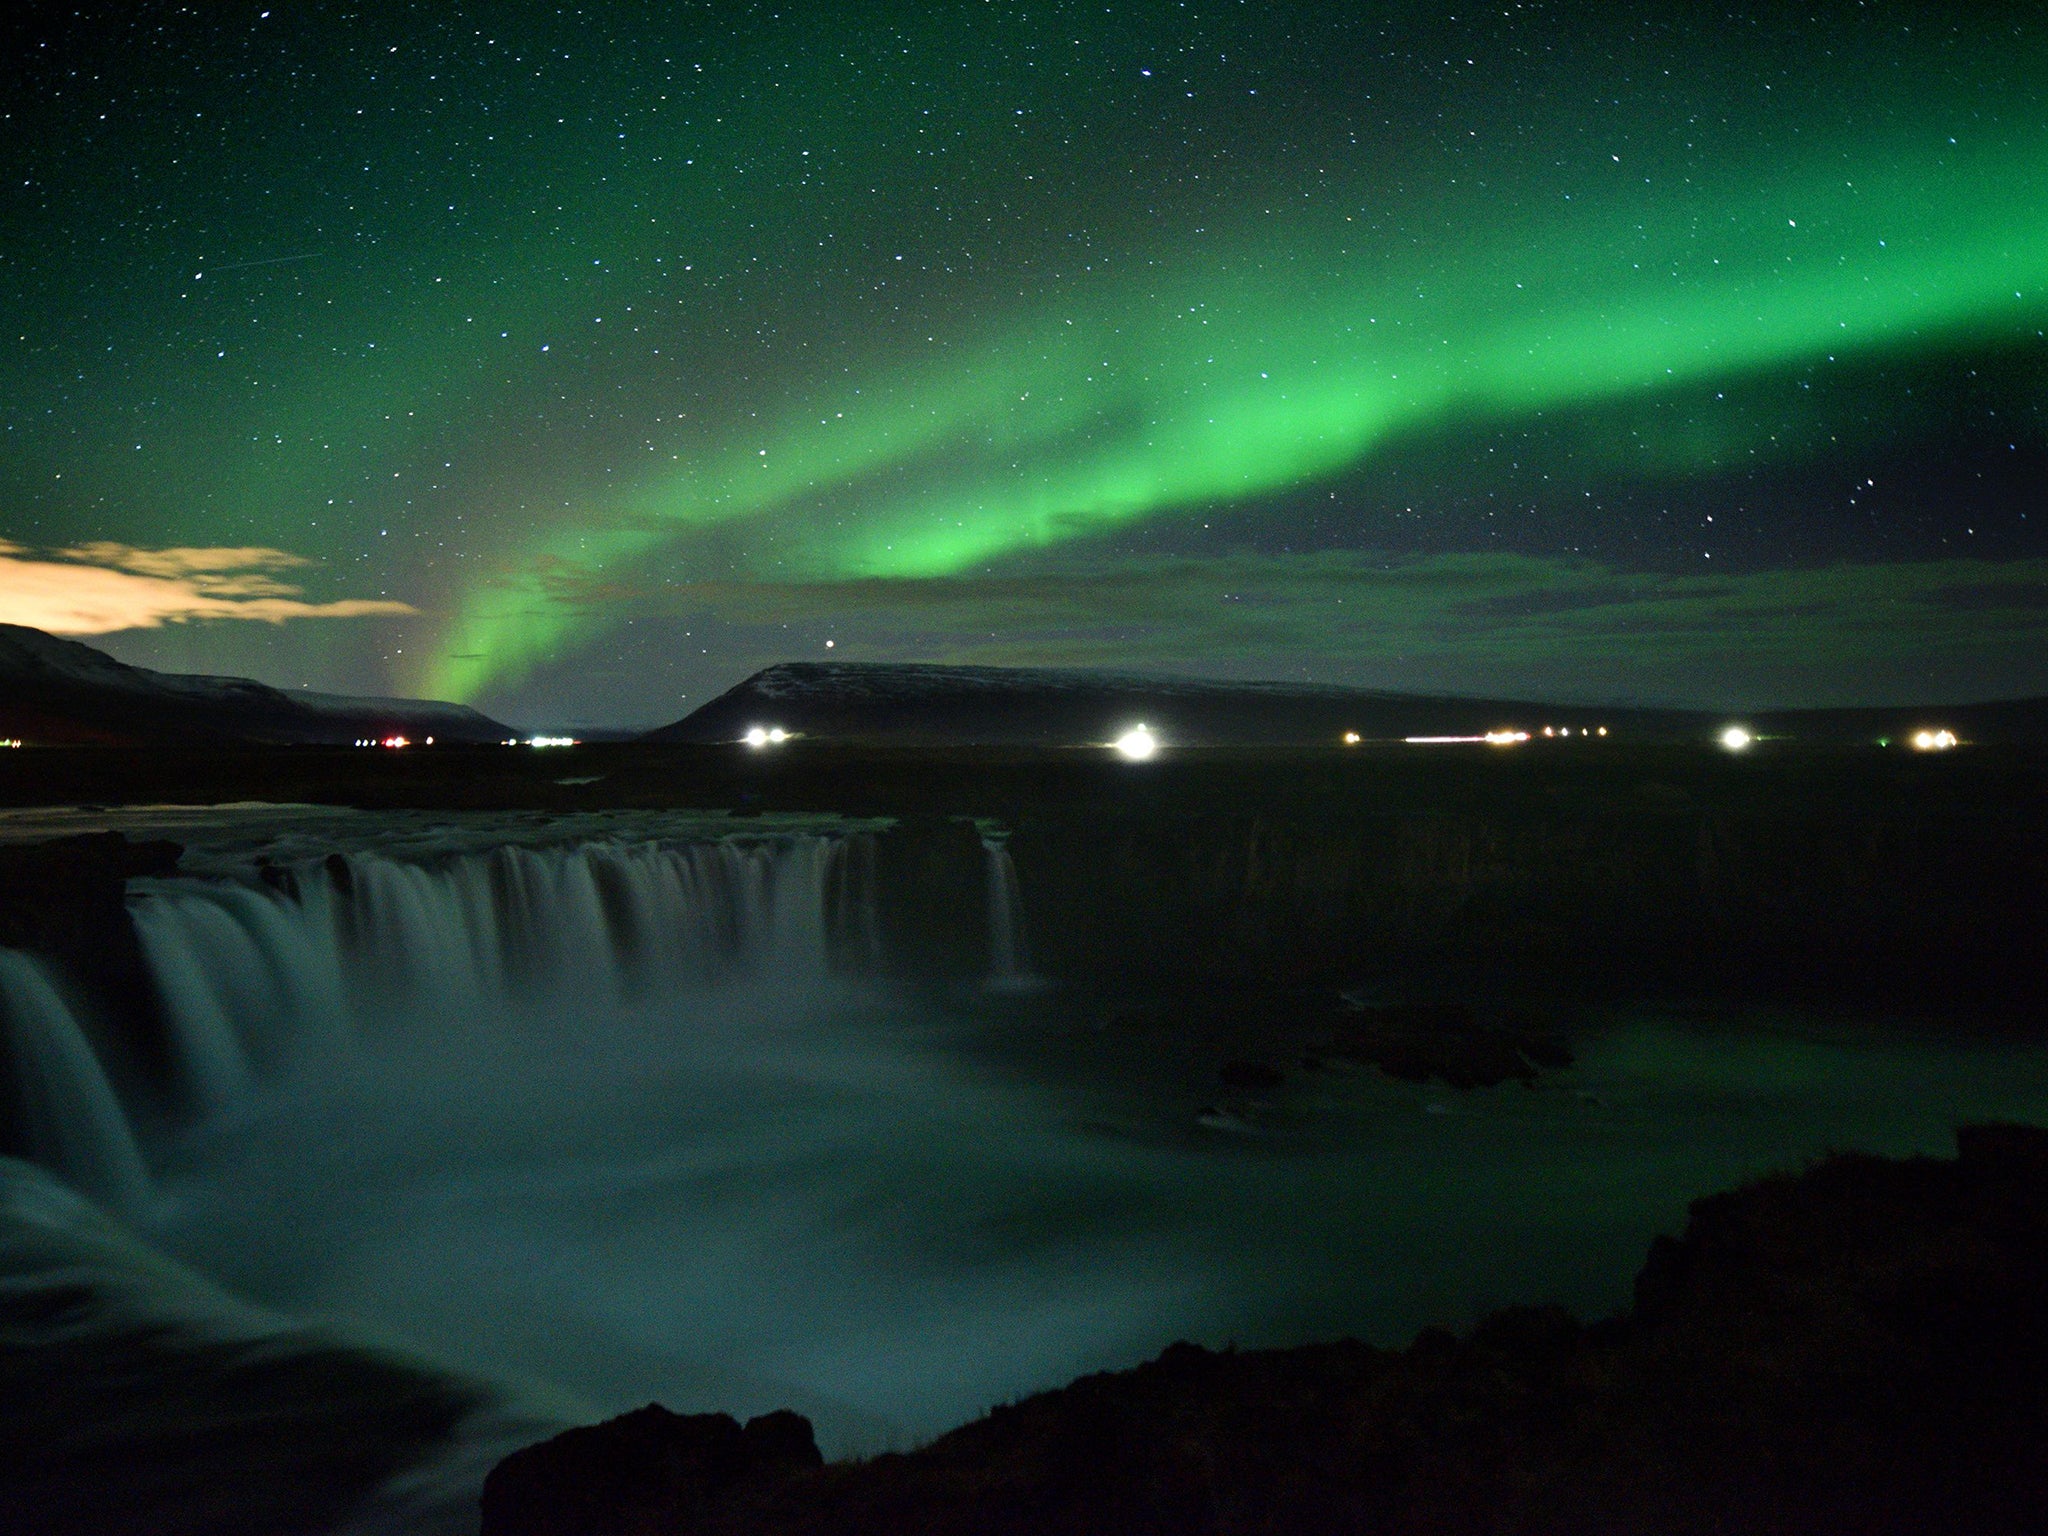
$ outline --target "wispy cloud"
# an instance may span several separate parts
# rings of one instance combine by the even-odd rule
[[[310,560],[285,551],[260,547],[226,548],[177,547],[149,549],[102,540],[43,553],[0,539],[0,620],[62,634],[99,634],[201,620],[255,620],[274,623],[307,618],[345,618],[416,613],[410,604],[387,600],[353,599],[328,602],[305,601],[300,587],[281,580],[275,573],[310,566]]]

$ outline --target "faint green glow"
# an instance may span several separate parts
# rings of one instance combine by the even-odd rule
[[[1974,149],[1833,151],[1740,188],[1654,187],[1502,218],[1478,200],[1450,212],[1436,248],[1389,257],[1322,227],[1158,256],[1142,280],[1106,284],[1071,303],[958,329],[937,365],[884,371],[806,401],[591,504],[508,562],[509,575],[470,588],[423,681],[433,693],[463,699],[511,682],[602,618],[591,594],[615,573],[651,567],[673,580],[826,581],[954,576],[1013,554],[1303,483],[1353,464],[1389,438],[1473,421],[1659,395],[1964,337],[2032,333],[2048,310],[2048,136]]]

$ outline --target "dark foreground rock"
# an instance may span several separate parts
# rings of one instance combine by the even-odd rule
[[[1431,1329],[1399,1353],[1348,1341],[1289,1350],[1215,1353],[1182,1343],[1137,1370],[1098,1375],[998,1410],[916,1452],[823,1467],[798,1454],[748,1459],[737,1449],[757,1428],[640,1413],[561,1437],[509,1460],[486,1492],[485,1536],[647,1533],[1138,1536],[1142,1533],[1814,1533],[2041,1532],[2048,1522],[2048,1129],[2000,1126],[1963,1129],[1954,1161],[1845,1155],[1695,1203],[1684,1236],[1654,1244],[1629,1313],[1587,1327],[1555,1308],[1499,1312],[1462,1338]],[[647,1477],[649,1434],[670,1444],[680,1477]],[[506,1496],[514,1486],[546,1490],[514,1511]]]
[[[482,1496],[484,1526],[498,1536],[548,1536],[557,1532],[649,1533],[697,1527],[722,1508],[823,1464],[808,1420],[782,1410],[740,1423],[727,1414],[679,1415],[652,1404],[597,1426],[574,1429],[508,1457],[486,1479]]]

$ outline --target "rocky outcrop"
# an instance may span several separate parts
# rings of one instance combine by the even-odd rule
[[[1224,1088],[1253,1094],[1282,1088],[1293,1066],[1315,1073],[1337,1062],[1373,1066],[1404,1082],[1438,1081],[1457,1089],[1494,1086],[1509,1081],[1534,1082],[1542,1071],[1570,1066],[1569,1015],[1502,1007],[1480,1010],[1456,1001],[1364,1005],[1325,988],[1211,988],[1112,1008],[1101,1021],[1106,1032],[1170,1039],[1218,1062],[1217,1077]]]
[[[983,975],[989,962],[985,851],[972,821],[962,818],[910,815],[873,839],[873,873],[882,967],[887,973],[906,979],[949,979]]]
[[[1495,807],[1241,815],[1044,814],[1022,822],[1010,839],[1039,967],[1052,975],[1111,987],[1182,982],[1191,977],[1341,982],[1385,976],[1461,979],[1497,992],[1594,998],[1664,991],[1881,1003],[1896,1009],[2035,1009],[2048,998],[2048,971],[2037,962],[2038,934],[2048,927],[2048,836],[2038,819],[1919,815],[1911,806],[1837,813],[1797,803],[1755,814],[1613,798],[1592,807],[1515,803],[1504,796]]]
[[[809,1422],[793,1412],[778,1411],[740,1423],[727,1414],[679,1415],[652,1404],[599,1425],[571,1430],[505,1459],[487,1477],[482,1494],[483,1527],[496,1536],[550,1536],[559,1532],[627,1535],[692,1529],[724,1507],[823,1464]]]
[[[2048,1427],[2048,1129],[1999,1125],[1963,1130],[1956,1160],[1841,1157],[1696,1203],[1683,1236],[1658,1240],[1638,1281],[1633,1311],[1587,1327],[1555,1308],[1496,1313],[1462,1338],[1431,1329],[1399,1353],[1349,1341],[1290,1350],[1216,1353],[1182,1343],[1137,1370],[1099,1375],[998,1410],[918,1451],[823,1467],[800,1455],[744,1461],[741,1474],[705,1476],[700,1452],[681,1453],[683,1495],[665,1504],[629,1501],[625,1489],[644,1486],[650,1426],[639,1414],[581,1433],[588,1448],[522,1452],[564,1479],[588,1476],[576,1503],[553,1482],[557,1520],[512,1516],[487,1497],[485,1536],[723,1533],[727,1536],[1160,1536],[1311,1532],[1440,1533],[1824,1533],[1851,1536],[1929,1532],[2018,1533],[2048,1529],[2048,1471],[2038,1451]],[[680,1442],[729,1446],[752,1432],[725,1420]]]

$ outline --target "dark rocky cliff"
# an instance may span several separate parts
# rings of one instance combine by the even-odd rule
[[[1024,821],[1011,840],[1040,967],[1060,977],[1145,984],[1197,976],[1341,981],[1395,974],[1458,976],[1484,989],[1569,990],[1609,997],[1643,989],[1863,1002],[1881,996],[1898,1008],[2036,1007],[2048,999],[2038,937],[2048,930],[2048,839],[2037,824],[1891,813],[1773,815],[1611,804],[1594,808],[1163,816],[1040,817]]]

